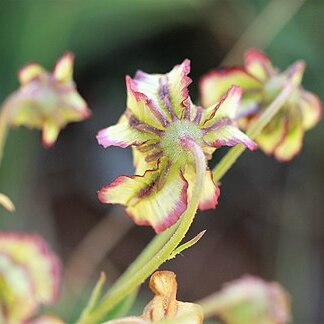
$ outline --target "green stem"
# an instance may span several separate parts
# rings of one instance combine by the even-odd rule
[[[253,123],[246,133],[251,139],[255,139],[262,131],[265,127],[277,113],[289,97],[291,93],[294,88],[294,84],[288,83],[270,105],[266,108],[257,121]],[[215,182],[219,182],[220,180],[227,172],[237,160],[246,148],[243,144],[239,144],[230,149],[228,152],[216,166],[213,170],[213,177]]]
[[[84,321],[88,316],[91,311],[95,306],[99,298],[100,298],[102,289],[104,284],[106,280],[106,274],[105,276],[104,272],[101,272],[98,282],[97,282],[93,291],[91,295],[87,305],[83,310],[80,317],[80,322],[84,322]]]
[[[138,271],[144,267],[148,260],[150,260],[166,243],[170,239],[177,228],[178,228],[179,224],[178,223],[161,233],[155,236],[152,240],[141,253],[137,258],[118,279],[114,284],[114,288],[116,288],[124,282],[133,277]]]
[[[3,154],[5,144],[8,130],[8,117],[10,106],[8,105],[4,105],[0,113],[0,165],[1,165]]]
[[[184,214],[181,217],[179,224],[174,226],[175,230],[173,234],[168,241],[166,241],[167,235],[159,235],[159,239],[154,241],[154,248],[151,249],[157,253],[153,256],[149,255],[151,248],[145,252],[146,257],[151,256],[143,263],[144,259],[141,255],[142,268],[135,272],[131,277],[129,274],[121,277],[117,284],[113,286],[103,298],[100,304],[91,312],[87,318],[82,321],[78,320],[78,324],[85,323],[96,323],[123,298],[131,291],[147,279],[159,266],[165,262],[173,251],[179,244],[187,233],[194,218],[197,210],[205,179],[206,165],[205,157],[199,145],[192,141],[190,143],[186,148],[192,152],[195,158],[196,177],[193,189],[192,198],[189,202],[188,207]],[[160,241],[164,243],[163,244],[158,251],[156,251]],[[169,230],[169,234],[171,234],[172,230]]]

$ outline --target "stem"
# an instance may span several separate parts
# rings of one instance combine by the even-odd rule
[[[3,154],[5,144],[8,130],[8,122],[7,122],[10,106],[11,105],[4,105],[0,113],[0,165],[1,165]]]
[[[264,8],[255,18],[232,47],[220,65],[222,66],[232,64],[241,60],[242,53],[248,48],[253,47],[263,49],[267,47],[298,11],[302,6],[306,0],[273,0],[268,2]],[[281,15],[277,15],[278,11]],[[263,27],[267,25],[267,29]],[[212,22],[214,21],[214,17],[213,18]]]
[[[123,298],[131,291],[147,279],[159,266],[165,262],[173,251],[180,243],[188,231],[196,213],[202,191],[205,178],[206,166],[206,162],[205,157],[199,145],[189,139],[186,148],[192,152],[195,158],[196,177],[193,189],[192,198],[189,202],[187,209],[181,217],[180,222],[167,231],[167,234],[161,233],[154,242],[152,246],[145,250],[144,255],[140,256],[142,267],[134,274],[134,268],[138,268],[137,259],[132,267],[132,276],[130,276],[130,272],[126,273],[119,279],[117,284],[111,288],[103,298],[102,302],[91,312],[87,318],[82,321],[80,320],[76,323],[96,323]],[[172,236],[166,242],[166,240],[174,228],[176,228]],[[150,252],[155,251],[155,255],[151,256]],[[161,242],[164,244],[160,247]]]
[[[270,121],[277,113],[286,101],[290,95],[295,86],[288,82],[287,84],[271,104],[266,108],[257,121],[253,123],[246,133],[251,139],[255,139],[262,131],[265,127]],[[223,177],[236,161],[245,150],[246,148],[243,144],[239,144],[229,150],[228,152],[216,166],[213,170],[213,177],[215,182],[219,182],[222,177]]]
[[[114,288],[116,288],[120,285],[122,285],[124,281],[126,281],[131,278],[141,269],[146,265],[147,261],[151,259],[154,254],[155,256],[158,252],[170,239],[176,230],[179,226],[178,223],[161,233],[155,236],[152,240],[141,253],[137,258],[118,279],[114,284]]]
[[[81,322],[85,320],[83,319],[86,319],[88,315],[94,307],[100,297],[103,286],[106,280],[106,276],[105,276],[104,272],[101,272],[99,279],[91,295],[87,305],[83,310],[81,314],[80,319]]]

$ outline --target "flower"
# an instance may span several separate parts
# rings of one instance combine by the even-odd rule
[[[36,235],[8,232],[0,232],[0,323],[20,323],[27,320],[36,313],[40,305],[47,305],[51,304],[58,298],[60,282],[60,263],[57,257],[49,248],[42,238]]]
[[[211,154],[218,148],[222,146],[232,146],[241,142],[251,149],[255,149],[256,144],[237,128],[233,120],[241,95],[241,89],[236,86],[230,88],[217,104],[205,109],[194,105],[190,100],[188,88],[191,80],[188,76],[190,69],[190,60],[185,60],[181,65],[177,65],[168,74],[148,74],[141,71],[137,72],[134,79],[126,76],[127,96],[127,109],[116,125],[107,128],[100,131],[97,136],[98,142],[106,148],[110,146],[133,147],[134,159],[136,170],[133,176],[120,176],[109,185],[98,192],[99,199],[105,203],[117,203],[127,206],[126,213],[139,225],[151,225],[156,232],[160,232],[175,224],[187,207],[187,202],[190,198],[195,177],[194,157],[189,148],[193,143],[200,146],[207,159],[211,159]],[[205,183],[199,205],[200,210],[215,208],[219,194],[219,189],[213,179],[211,171],[207,168],[205,176]]]
[[[290,302],[289,297],[285,290],[277,283],[271,282],[266,282],[256,277],[246,275],[242,278],[229,283],[217,294],[218,305],[220,305],[216,314],[223,319],[225,323],[238,324],[283,324],[288,322],[290,318]]]
[[[255,139],[262,150],[269,155],[273,155],[280,161],[289,161],[301,151],[305,131],[315,126],[321,117],[322,113],[322,105],[318,97],[312,93],[306,90],[300,85],[305,67],[304,62],[298,61],[291,66],[286,71],[281,72],[273,66],[269,58],[261,52],[252,48],[245,55],[245,67],[234,67],[225,69],[218,71],[211,71],[201,79],[200,88],[202,102],[203,106],[208,106],[217,101],[225,92],[228,86],[235,84],[243,88],[244,92],[238,118],[242,118],[238,121],[242,129],[247,129],[251,123],[255,122],[263,111],[274,99],[287,84],[289,82],[296,86],[291,95],[277,114],[265,128],[263,132]]]
[[[106,322],[106,324],[121,324],[134,323],[145,324],[156,323],[163,320],[167,320],[175,323],[192,324],[199,324],[203,323],[203,312],[199,304],[176,301],[177,285],[176,277],[175,273],[168,271],[157,271],[151,276],[149,285],[155,296],[145,307],[142,316],[132,316],[118,319]],[[191,315],[182,319],[181,316],[186,314]]]
[[[68,122],[82,121],[90,116],[91,112],[88,108],[86,103],[78,93],[74,82],[72,78],[74,57],[72,53],[65,53],[58,61],[54,69],[53,73],[49,73],[37,64],[29,64],[20,70],[19,74],[20,88],[9,97],[5,103],[3,109],[8,109],[8,123],[12,126],[25,126],[42,130],[42,141],[45,147],[50,147],[56,141],[59,131],[66,126]]]

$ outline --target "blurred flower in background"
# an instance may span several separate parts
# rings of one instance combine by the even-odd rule
[[[56,255],[52,252],[43,239],[36,235],[26,234],[15,232],[0,232],[0,322],[10,324],[21,323],[26,321],[37,313],[40,306],[53,304],[58,298],[60,287],[60,263]]]
[[[12,126],[25,126],[42,130],[42,141],[45,147],[52,146],[56,140],[60,130],[65,127],[67,123],[79,121],[83,120],[89,117],[91,113],[85,102],[76,90],[76,86],[72,79],[74,55],[70,53],[66,53],[63,57],[59,59],[52,74],[43,69],[39,64],[30,64],[21,69],[19,73],[19,79],[21,87],[8,98],[4,104],[3,110],[6,111],[8,124]]]
[[[215,70],[202,77],[200,87],[202,104],[206,107],[217,101],[226,91],[227,87],[233,84],[239,85],[244,91],[242,103],[239,109],[238,116],[239,123],[244,130],[250,127],[258,118],[262,112],[280,93],[289,83],[295,86],[291,96],[276,116],[256,139],[261,149],[270,155],[274,155],[279,161],[289,161],[299,153],[302,147],[304,132],[314,127],[320,120],[322,113],[322,105],[318,97],[314,94],[303,89],[301,83],[305,67],[304,62],[297,62],[292,65],[282,72],[273,66],[270,60],[265,54],[258,50],[253,49],[246,52],[244,57],[245,67],[235,67],[224,69],[219,71]]]
[[[283,324],[289,322],[290,318],[290,303],[289,298],[285,290],[278,283],[268,283],[258,278],[250,276],[246,276],[242,278],[226,284],[222,291],[218,293],[221,301],[222,305],[218,314],[226,323],[235,324]]]

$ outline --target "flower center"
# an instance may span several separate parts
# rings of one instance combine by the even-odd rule
[[[199,144],[202,144],[202,139],[203,135],[202,132],[197,125],[190,121],[186,120],[178,120],[173,122],[166,128],[164,133],[161,139],[161,146],[165,155],[173,162],[178,162],[182,164],[193,161],[192,155],[189,151],[184,148],[183,143],[188,138],[195,141]]]

